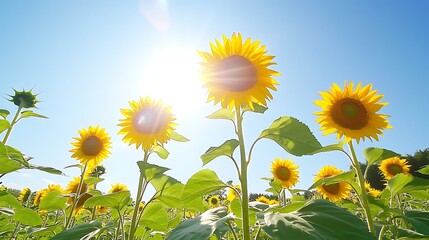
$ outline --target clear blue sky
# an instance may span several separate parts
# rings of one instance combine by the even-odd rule
[[[46,116],[50,119],[23,119],[13,132],[8,144],[33,157],[35,164],[62,168],[77,163],[70,156],[71,142],[78,129],[98,124],[106,128],[112,137],[113,145],[111,157],[103,162],[107,170],[106,181],[100,185],[101,190],[107,191],[111,183],[124,182],[134,193],[138,180],[138,170],[135,162],[142,158],[143,153],[122,143],[117,124],[121,116],[119,109],[128,107],[128,101],[150,94],[163,95],[175,103],[173,111],[177,114],[178,132],[192,140],[186,143],[169,142],[166,146],[171,155],[166,161],[153,156],[149,162],[171,168],[170,175],[185,183],[190,176],[202,168],[200,157],[210,146],[216,146],[233,137],[233,127],[226,121],[205,119],[207,115],[217,109],[212,103],[205,104],[205,90],[200,88],[201,82],[190,77],[193,73],[179,73],[184,66],[194,66],[199,61],[196,50],[209,51],[209,42],[236,31],[261,42],[279,65],[272,67],[283,75],[277,78],[280,84],[265,115],[247,114],[245,118],[245,137],[248,145],[277,118],[285,115],[294,116],[307,124],[323,145],[336,143],[334,135],[323,137],[315,120],[314,112],[319,110],[313,101],[320,98],[319,92],[327,90],[335,82],[342,85],[345,80],[361,81],[365,84],[372,83],[390,104],[380,112],[391,115],[392,130],[387,130],[378,142],[366,141],[357,148],[360,157],[363,148],[372,146],[386,148],[402,154],[411,154],[420,149],[428,148],[429,116],[427,96],[429,75],[429,2],[424,0],[406,1],[202,1],[116,1],[104,0],[82,1],[0,1],[0,82],[2,99],[0,108],[15,110],[5,99],[15,88],[19,90],[33,88],[34,93],[40,93],[37,112]],[[263,192],[268,186],[260,177],[269,176],[270,163],[275,157],[290,158],[300,166],[300,181],[296,188],[308,188],[312,183],[314,175],[324,165],[329,163],[347,171],[349,163],[342,153],[327,153],[299,158],[290,155],[270,140],[262,140],[256,145],[249,171],[250,192]],[[64,186],[78,171],[71,169],[63,169],[68,177],[52,175],[34,170],[25,170],[7,175],[0,180],[7,186],[20,189],[28,186],[34,191],[45,187],[49,183],[59,183]],[[216,171],[223,181],[237,180],[232,163],[227,158],[220,158],[205,166]]]

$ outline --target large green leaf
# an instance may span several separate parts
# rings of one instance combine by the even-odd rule
[[[47,120],[48,117],[38,114],[30,110],[26,110],[28,111],[22,111],[20,116],[19,119],[31,117],[44,118],[46,118]]]
[[[233,219],[231,215],[227,215],[227,207],[220,207],[218,208],[210,209],[199,216],[192,219],[187,220],[183,221],[180,225],[175,228],[167,238],[167,240],[174,240],[178,239],[183,240],[197,240],[208,239],[212,235],[218,230],[225,231],[226,226],[225,222],[229,220]]]
[[[377,238],[369,232],[367,226],[361,219],[344,209],[339,207],[334,204],[324,200],[314,200],[308,202],[305,206],[295,212],[289,213],[277,213],[269,212],[264,214],[260,213],[258,217],[262,224],[262,228],[271,238],[276,240],[287,239],[326,240],[361,239],[369,240]]]
[[[141,225],[145,226],[154,230],[163,231],[167,231],[168,224],[168,220],[167,209],[159,202],[151,202],[144,208],[140,222],[140,226]]]
[[[50,192],[40,200],[39,210],[44,210],[51,211],[64,209],[66,208],[66,204],[67,198],[63,196],[59,190],[55,190]]]
[[[183,204],[182,205],[181,197],[182,191],[183,193],[184,186],[181,182],[169,176],[165,175],[161,175],[151,181],[151,183],[156,190],[157,192],[155,196],[159,201],[164,203],[165,204],[169,207],[177,208],[181,208]]]
[[[207,118],[212,119],[224,119],[234,121],[235,117],[235,113],[232,111],[228,109],[224,108],[222,108],[213,113],[208,116],[207,117]]]
[[[350,170],[352,171],[345,172],[337,175],[324,178],[320,179],[317,181],[311,186],[310,186],[308,190],[314,189],[321,185],[326,185],[333,184],[344,181],[352,185],[356,190],[356,191],[360,192],[360,188],[353,179],[354,179],[355,175],[355,170]]]
[[[24,167],[29,167],[28,163],[24,158],[21,152],[16,149],[6,145],[0,142],[0,174],[3,174],[15,171]]]
[[[85,201],[84,206],[87,207],[101,206],[113,208],[120,208],[125,205],[124,204],[124,203],[128,203],[130,200],[130,192],[128,191],[121,191],[117,192],[100,196],[94,196]]]
[[[189,139],[174,131],[172,131],[170,135],[170,139],[180,142],[185,142],[190,141]]]
[[[387,183],[387,187],[391,193],[391,197],[399,193],[406,193],[421,190],[425,190],[428,188],[429,184],[429,180],[408,175],[403,175],[405,174],[400,173],[391,178]]]
[[[147,162],[141,161],[137,161],[137,164],[146,181],[149,182],[156,177],[161,175],[165,172],[169,170],[169,169],[164,167],[153,164],[151,164]]]
[[[215,172],[209,169],[203,169],[191,176],[188,180],[184,188],[182,195],[182,201],[185,205],[192,202],[196,199],[201,199],[205,195],[224,188],[227,185],[220,180]],[[197,210],[203,211],[203,207],[201,203]]]
[[[22,207],[18,208],[16,208],[14,209],[15,213],[14,216],[17,221],[25,225],[34,226],[40,225],[42,224],[42,220],[38,213],[28,208]]]
[[[0,207],[7,207],[18,208],[22,207],[21,203],[19,203],[17,199],[12,195],[6,191],[0,191]]]
[[[220,156],[226,156],[232,158],[234,150],[236,149],[239,144],[239,141],[235,139],[231,139],[226,141],[221,145],[217,147],[210,147],[201,157],[201,158],[203,162],[203,166],[207,164],[216,158]]]
[[[369,165],[371,165],[374,163],[393,157],[399,156],[401,155],[392,151],[381,148],[369,147],[364,150],[364,156]]]
[[[99,232],[103,229],[102,224],[103,223],[96,221],[92,222],[78,225],[72,228],[63,231],[54,236],[51,240],[60,240],[73,239],[88,240]]]
[[[429,236],[429,212],[417,211],[405,211],[404,216],[400,216],[406,221],[411,224],[416,231],[423,234],[427,236]]]
[[[1,119],[0,120],[0,133],[1,133],[5,130],[10,128],[11,126],[9,122],[9,121]]]
[[[280,146],[288,152],[296,156],[308,155],[316,152],[323,148],[321,144],[319,143],[310,130],[307,125],[292,117],[284,116],[274,121],[268,129],[266,129],[260,134],[259,139],[263,138],[267,138],[272,140],[279,144]]]

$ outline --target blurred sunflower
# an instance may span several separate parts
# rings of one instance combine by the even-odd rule
[[[227,201],[231,202],[235,199],[239,199],[240,197],[238,193],[236,192],[239,191],[239,193],[241,189],[240,185],[233,185],[232,187],[235,189],[229,188],[228,187],[227,195],[226,200],[227,198]]]
[[[72,157],[80,161],[84,165],[88,162],[88,168],[93,169],[103,160],[110,154],[109,149],[111,148],[111,144],[109,135],[105,132],[105,128],[101,128],[98,126],[89,126],[89,129],[83,129],[79,130],[80,137],[73,138],[77,141],[71,143],[75,148],[69,151],[73,153]]]
[[[255,201],[263,203],[269,204],[270,201],[271,200],[266,197],[262,195],[263,196],[259,196],[258,199],[257,197]]]
[[[208,198],[208,202],[211,207],[214,208],[221,206],[220,205],[220,201],[221,203],[219,196],[215,195],[211,196]]]
[[[84,193],[78,200],[76,204],[75,208],[73,212],[73,216],[75,216],[80,213],[84,209],[83,204],[84,206],[85,201],[92,197],[94,195],[92,195],[88,193]]]
[[[391,127],[387,121],[388,115],[376,113],[383,107],[389,103],[383,102],[379,102],[384,95],[378,94],[376,90],[372,90],[372,84],[362,87],[360,82],[354,90],[353,82],[345,82],[344,91],[336,84],[331,85],[331,91],[321,92],[322,100],[316,100],[314,103],[323,109],[319,112],[314,113],[318,116],[317,121],[320,125],[324,135],[331,134],[336,132],[338,139],[344,136],[346,141],[354,139],[359,143],[360,139],[365,140],[365,138],[378,140],[378,135],[383,135],[382,130],[386,129]]]
[[[46,191],[44,189],[39,191],[38,191],[35,196],[34,198],[33,205],[35,206],[39,206],[40,202],[41,199],[46,195]]]
[[[371,187],[371,185],[367,182],[365,182],[365,188],[369,195],[374,196],[372,197],[377,197],[381,195],[381,191],[380,191],[376,189]]]
[[[281,184],[283,188],[292,188],[298,181],[298,173],[300,173],[296,170],[299,168],[293,161],[289,159],[285,160],[284,159],[276,158],[271,164],[271,171],[275,179],[281,180]]]
[[[129,188],[125,185],[120,183],[115,183],[117,184],[112,184],[111,187],[108,192],[111,193],[113,193],[123,191],[127,191],[128,189]]]
[[[350,193],[351,187],[347,182],[344,181],[336,183],[330,184],[325,185],[325,184],[318,186],[316,190],[326,198],[327,198],[332,202],[339,201],[348,197]],[[318,173],[314,180],[315,182],[321,179],[332,176],[335,176],[345,171],[340,170],[333,166],[323,166],[321,170]]]
[[[87,184],[83,183],[79,194],[77,194],[78,188],[80,181],[81,178],[79,177],[74,177],[68,184],[64,192],[67,194],[73,194],[73,196],[69,197],[67,200],[67,201],[70,205],[73,201],[75,197],[74,195],[80,195],[85,192],[86,192],[88,188]]]
[[[28,199],[31,194],[31,190],[27,187],[28,188],[23,188],[19,195],[17,199],[20,203],[25,203]]]
[[[96,209],[97,214],[103,214],[108,213],[110,209],[109,207],[101,206],[97,206]]]
[[[389,158],[382,161],[379,167],[386,179],[388,180],[395,176],[397,174],[402,173],[406,175],[412,175],[409,173],[410,169],[410,165],[406,165],[408,163],[406,159],[401,159],[398,157],[391,157],[393,158]]]
[[[233,33],[231,39],[223,35],[223,44],[219,40],[215,40],[216,44],[210,42],[211,52],[198,51],[203,61],[202,78],[204,82],[203,86],[208,89],[208,101],[214,101],[214,105],[220,102],[223,108],[229,107],[231,110],[233,107],[248,106],[252,108],[254,103],[267,106],[267,100],[273,99],[269,90],[277,91],[275,85],[278,85],[277,81],[272,78],[272,76],[280,76],[278,72],[271,69],[269,67],[276,64],[273,60],[274,56],[266,55],[266,46],[260,46],[260,41],[252,42],[251,38],[247,38],[244,42],[240,33],[237,34]]]
[[[154,146],[166,143],[170,138],[171,133],[175,130],[176,123],[174,122],[175,118],[171,112],[171,106],[164,106],[162,101],[153,101],[148,97],[144,98],[140,97],[139,101],[130,101],[129,104],[132,109],[121,109],[121,113],[125,116],[125,119],[120,119],[118,126],[122,127],[118,134],[124,134],[123,141],[129,143],[129,145],[136,144],[137,149],[141,146],[143,150],[149,150]]]
[[[277,200],[273,199],[272,199],[267,203],[270,205],[280,204],[279,203]]]

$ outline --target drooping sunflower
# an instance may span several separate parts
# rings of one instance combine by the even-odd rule
[[[83,129],[79,130],[80,137],[73,138],[77,141],[71,143],[75,148],[69,151],[73,153],[72,157],[80,161],[84,165],[88,162],[88,169],[93,169],[102,161],[107,158],[110,153],[109,150],[111,147],[110,136],[105,132],[105,128],[100,128],[98,125],[94,127],[90,125],[88,129]]]
[[[209,205],[213,208],[219,207],[221,202],[220,198],[218,197],[220,196],[214,195],[213,195],[209,197],[208,200]]]
[[[377,197],[381,195],[381,191],[380,191],[376,189],[371,187],[371,185],[367,182],[365,182],[365,188],[369,195],[370,195],[376,198]]]
[[[237,34],[233,33],[231,39],[223,35],[223,44],[219,40],[215,40],[216,44],[210,42],[211,52],[198,51],[203,61],[202,77],[204,84],[202,85],[208,89],[208,101],[214,101],[214,105],[220,102],[223,108],[229,107],[231,110],[233,107],[248,106],[253,107],[253,103],[266,106],[268,100],[272,100],[272,95],[269,90],[277,91],[275,85],[278,85],[277,81],[272,78],[272,76],[280,76],[278,72],[268,68],[276,63],[272,61],[275,56],[267,55],[266,47],[260,45],[260,41],[252,42],[251,38],[247,38],[244,42],[240,33]]]
[[[31,194],[31,192],[30,188],[26,187],[27,188],[23,188],[19,195],[17,199],[19,203],[25,203],[28,199]]]
[[[300,173],[296,170],[299,168],[293,161],[289,159],[285,160],[285,159],[276,158],[271,164],[271,171],[274,177],[274,179],[276,179],[280,180],[283,188],[292,188],[298,181],[298,173]]]
[[[317,121],[320,125],[324,135],[331,134],[336,132],[338,139],[344,136],[346,141],[354,139],[359,143],[360,140],[365,140],[365,138],[378,140],[378,135],[383,135],[382,130],[387,129],[391,127],[387,120],[388,115],[376,113],[383,107],[389,103],[383,102],[379,102],[384,95],[378,94],[376,90],[372,90],[372,83],[362,87],[360,82],[354,90],[353,82],[346,83],[343,90],[336,84],[331,85],[331,91],[321,92],[322,100],[316,100],[314,103],[323,109],[319,112],[314,113],[318,116]]]
[[[316,190],[326,198],[333,202],[338,201],[339,201],[348,197],[350,193],[351,187],[347,182],[343,181],[341,182],[330,184],[325,184],[318,186]],[[326,165],[328,166],[323,166],[321,170],[319,171],[314,180],[315,182],[321,179],[332,176],[335,176],[339,174],[345,172],[336,168],[337,167]]]
[[[240,185],[233,185],[232,187],[235,189],[229,188],[228,187],[227,196],[227,201],[231,202],[235,199],[236,199],[240,198],[239,193],[238,195],[237,191],[240,192],[241,190],[241,189]]]
[[[410,172],[410,166],[412,165],[407,165],[407,163],[408,163],[406,159],[401,159],[398,157],[391,157],[393,158],[389,158],[382,161],[379,167],[386,179],[388,180],[395,176],[397,174],[402,173],[406,175],[412,175],[408,172]]]
[[[129,143],[129,145],[136,144],[136,150],[141,146],[143,150],[149,150],[154,146],[166,143],[170,138],[171,133],[175,130],[176,123],[174,122],[175,118],[171,112],[171,105],[164,106],[162,101],[153,101],[148,97],[144,98],[140,97],[139,101],[130,101],[129,104],[132,109],[121,109],[121,113],[125,116],[125,119],[120,119],[118,126],[122,127],[118,134],[124,134],[123,141]]]
[[[117,184],[112,184],[110,190],[107,192],[112,193],[113,193],[121,191],[127,191],[128,189],[129,188],[125,185],[120,183],[115,183]]]
[[[255,201],[263,203],[269,204],[269,203],[271,200],[266,197],[262,195],[258,197],[258,199],[257,197]]]

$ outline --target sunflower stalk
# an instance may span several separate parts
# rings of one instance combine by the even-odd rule
[[[11,124],[10,122],[10,127],[8,129],[2,142],[3,144],[7,144],[6,143],[10,135],[15,124],[17,123],[19,115],[23,107],[24,106],[19,106],[16,113],[15,114],[14,119],[13,117]]]
[[[71,224],[71,220],[75,218],[73,218],[73,213],[81,196],[81,193],[84,180],[85,173],[87,169],[88,162],[86,162],[83,169],[81,173],[80,180],[77,190],[75,194],[71,209],[70,210],[69,216],[66,220],[66,221],[64,226],[66,230],[74,224]]]
[[[373,219],[370,211],[367,193],[365,186],[365,180],[361,170],[360,165],[355,152],[352,142],[351,141],[347,144],[349,145],[352,156],[351,161],[352,159],[352,166],[355,168],[361,190],[361,198],[358,198],[361,200],[361,204],[364,210],[369,231],[373,234],[375,234],[375,231]]]

